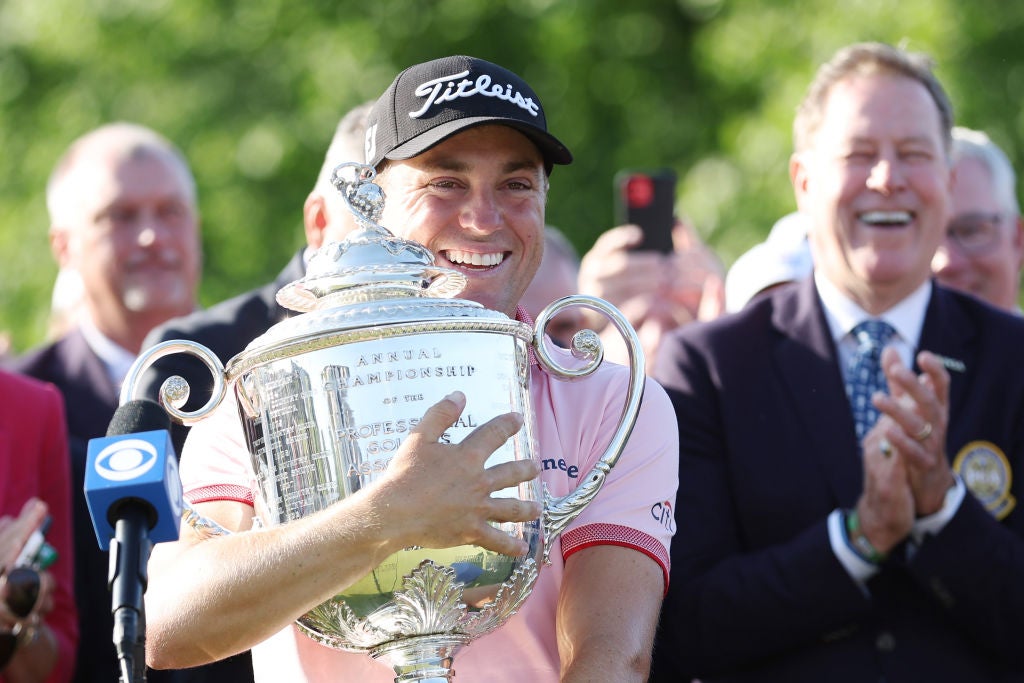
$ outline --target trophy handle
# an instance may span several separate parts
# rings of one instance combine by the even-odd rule
[[[221,402],[226,394],[225,369],[218,357],[207,347],[198,343],[186,340],[171,340],[156,345],[141,354],[132,365],[122,385],[119,401],[123,404],[135,398],[141,376],[151,365],[161,358],[177,353],[185,353],[200,358],[211,372],[214,382],[213,392],[209,401],[197,411],[188,412],[179,409],[189,398],[190,388],[185,379],[176,375],[169,377],[162,383],[159,393],[160,403],[172,418],[183,425],[190,426],[200,421],[212,412]]]
[[[568,307],[581,306],[601,313],[609,319],[625,340],[628,352],[630,377],[626,399],[618,426],[600,459],[581,482],[575,490],[560,498],[552,497],[545,486],[542,519],[544,534],[544,563],[550,564],[549,555],[554,542],[562,532],[590,503],[603,485],[608,474],[615,465],[633,429],[642,399],[646,380],[644,354],[636,332],[619,310],[603,299],[584,295],[574,295],[555,300],[540,313],[535,324],[533,347],[539,362],[548,372],[561,379],[574,381],[592,374],[602,362],[604,353],[603,347],[596,333],[588,329],[575,333],[570,349],[574,357],[588,362],[579,369],[571,369],[560,365],[550,354],[543,342],[545,326],[557,313]]]

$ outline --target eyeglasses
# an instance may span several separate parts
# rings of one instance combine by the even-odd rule
[[[41,588],[41,577],[36,570],[25,567],[16,567],[6,574],[6,606],[18,619],[25,619],[31,614],[38,600]],[[16,625],[15,632],[0,634],[0,672],[7,665],[17,649],[20,630]]]
[[[963,253],[970,256],[986,253],[998,245],[1000,236],[999,227],[1003,217],[1001,213],[987,213],[976,212],[957,215],[947,226],[947,237],[951,239]]]

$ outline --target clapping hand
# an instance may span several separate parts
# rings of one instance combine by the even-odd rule
[[[926,351],[918,354],[917,361],[923,372],[917,376],[902,363],[897,352],[890,347],[882,353],[882,363],[890,389],[890,395],[877,394],[873,399],[874,405],[893,422],[884,434],[906,463],[909,483],[913,493],[916,516],[922,517],[935,513],[942,507],[947,492],[954,483],[954,477],[946,456],[945,445],[949,414],[949,376],[940,359],[935,355]]]
[[[897,351],[890,347],[883,350],[882,363],[889,387],[889,394],[878,393],[871,398],[882,416],[865,437],[863,443],[865,481],[863,494],[857,505],[858,518],[865,534],[876,549],[886,552],[908,535],[916,519],[935,513],[942,507],[947,491],[955,482],[945,454],[945,439],[948,422],[948,401],[949,377],[939,358],[928,352],[920,352],[918,362],[923,374],[916,375],[902,363]]]

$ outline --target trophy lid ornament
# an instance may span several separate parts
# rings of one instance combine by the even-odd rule
[[[453,297],[463,290],[466,284],[466,276],[455,270],[436,266],[433,254],[420,244],[396,237],[379,223],[384,208],[385,196],[382,188],[373,182],[377,172],[371,167],[350,162],[339,165],[333,173],[332,181],[356,218],[358,228],[343,242],[332,242],[323,246],[310,259],[305,277],[287,285],[277,293],[277,302],[292,310],[307,312],[353,303],[399,298],[421,297],[442,298]]]

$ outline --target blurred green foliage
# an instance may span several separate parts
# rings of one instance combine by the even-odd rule
[[[565,0],[303,0],[0,0],[0,245],[4,258],[0,289],[0,329],[9,329],[16,352],[43,341],[55,266],[48,250],[44,184],[52,165],[71,139],[102,123],[125,119],[151,126],[178,143],[192,162],[199,186],[206,265],[200,300],[205,306],[272,278],[302,242],[301,209],[339,116],[350,107],[379,95],[398,71],[412,63],[446,54],[469,53],[501,64],[523,75],[542,96],[552,130],[574,151],[577,163],[554,172],[547,219],[564,230],[582,252],[612,223],[612,176],[622,166],[673,166],[680,176],[680,208],[728,263],[765,234],[776,219],[794,208],[787,171],[792,113],[817,65],[844,44],[868,39],[899,43],[932,55],[956,105],[958,122],[988,131],[1020,168],[1024,155],[1024,67],[1018,42],[1024,34],[1024,3],[995,0],[902,0],[850,0],[841,4],[828,0]]]

